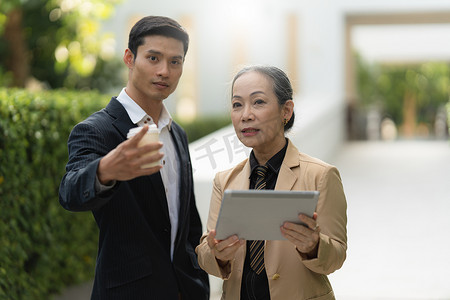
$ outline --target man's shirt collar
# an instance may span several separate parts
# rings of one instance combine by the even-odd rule
[[[146,119],[150,118],[150,124],[155,124],[151,117],[147,115],[147,114],[126,92],[124,87],[118,96],[117,99],[123,106],[127,112],[131,120],[135,124],[143,123]],[[166,125],[170,131],[171,129],[171,125],[173,120],[169,112],[163,103],[163,106],[158,123],[158,129],[163,129]]]

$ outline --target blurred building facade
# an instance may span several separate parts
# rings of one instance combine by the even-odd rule
[[[104,30],[116,33],[116,53],[121,56],[126,46],[130,27],[144,15],[166,15],[179,21],[190,32],[191,42],[179,87],[166,103],[174,114],[185,119],[200,118],[205,115],[227,114],[229,110],[230,84],[232,77],[241,67],[251,64],[271,64],[281,68],[287,72],[294,85],[297,121],[293,133],[306,151],[324,159],[328,158],[351,132],[361,130],[356,127],[365,125],[351,118],[351,109],[358,100],[355,89],[355,69],[352,53],[352,29],[357,25],[416,24],[450,23],[450,2],[444,0],[374,1],[335,0],[308,1],[230,0],[226,1],[196,0],[189,1],[173,0],[158,2],[139,0],[124,0],[117,8],[114,16],[104,24]],[[327,147],[312,146],[318,141],[319,145],[326,140]],[[303,127],[313,124],[310,133]]]

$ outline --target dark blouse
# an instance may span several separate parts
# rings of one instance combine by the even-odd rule
[[[265,269],[258,275],[250,267],[249,246],[252,241],[247,241],[247,248],[241,285],[241,300],[269,300],[270,298],[269,286]],[[266,189],[273,190],[275,187],[278,175],[287,150],[288,141],[287,138],[285,146],[266,163],[268,170],[266,177]],[[253,151],[252,151],[249,158],[250,168],[251,166],[250,184],[249,189],[254,189],[256,181],[256,168],[259,164],[255,156]]]

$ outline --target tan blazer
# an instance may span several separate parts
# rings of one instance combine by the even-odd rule
[[[346,229],[346,201],[339,173],[336,168],[322,161],[299,152],[295,146],[289,141],[286,154],[280,169],[275,190],[318,190],[320,194],[316,210],[318,215],[317,221],[321,229],[318,253],[318,257],[314,259],[303,257],[289,241],[266,241],[264,255],[266,271],[272,300],[309,299],[335,299],[333,291],[327,276],[341,267],[346,257],[347,242]],[[246,246],[239,247],[235,259],[222,268],[218,264],[207,243],[206,238],[209,231],[215,228],[224,190],[228,189],[245,190],[249,188],[250,165],[248,158],[233,168],[216,174],[213,189],[207,226],[207,232],[203,234],[200,245],[196,248],[199,264],[205,271],[224,280],[222,299],[231,300],[240,299],[240,291],[243,268],[246,252]]]

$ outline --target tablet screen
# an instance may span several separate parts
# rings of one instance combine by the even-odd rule
[[[221,240],[235,234],[241,239],[252,240],[285,240],[280,231],[280,228],[285,221],[296,223],[301,223],[297,216],[301,213],[312,217],[316,207],[319,195],[319,191],[289,191],[267,190],[225,190],[216,226],[216,239]]]

